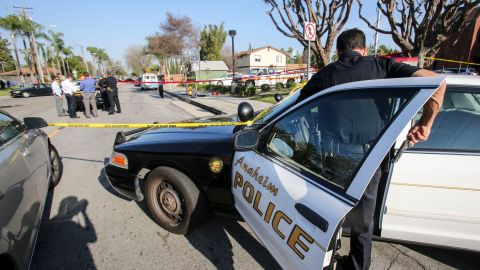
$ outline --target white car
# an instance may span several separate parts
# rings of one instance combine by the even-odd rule
[[[159,84],[159,80],[156,74],[150,73],[144,73],[140,78],[140,85],[141,90],[148,89],[157,89]]]
[[[233,78],[233,74],[231,73],[227,74],[225,74],[225,75],[219,78],[212,79],[213,83],[222,86],[231,86],[232,84]],[[235,78],[237,79],[241,77],[243,75],[239,73],[235,73]]]
[[[406,133],[418,116],[418,112],[445,77],[436,77],[367,81],[345,84],[327,89],[290,108],[259,129],[244,129],[235,135],[235,151],[232,163],[232,189],[235,207],[279,264],[286,269],[317,269],[331,264],[336,242],[340,235],[343,219],[361,197],[371,178],[388,152],[396,152],[406,137]],[[443,107],[436,120],[429,140],[404,152],[397,164],[391,164],[389,177],[383,178],[380,186],[375,229],[376,235],[385,239],[431,244],[480,251],[480,80],[462,77],[449,78],[447,79],[448,89]],[[356,157],[338,156],[336,162],[325,163],[325,148],[319,145],[324,132],[323,126],[333,120],[323,108],[335,102],[350,102],[353,109],[356,99],[388,100],[389,105],[385,128],[364,154]]]

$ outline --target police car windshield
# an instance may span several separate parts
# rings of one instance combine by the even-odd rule
[[[253,120],[254,124],[262,124],[266,123],[278,115],[282,112],[286,110],[294,104],[298,98],[300,94],[301,90],[297,90],[292,94],[287,97],[278,103],[267,108],[259,113]]]

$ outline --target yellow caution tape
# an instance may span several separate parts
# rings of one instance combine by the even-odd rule
[[[479,63],[475,63],[469,62],[461,61],[446,59],[430,57],[425,57],[425,59],[435,60],[439,61],[448,62],[464,64],[471,65],[479,65],[480,67],[480,64]]]
[[[200,127],[223,126],[232,126],[251,125],[254,121],[248,121],[244,122],[212,122],[200,123],[198,122],[194,123],[190,122],[172,123],[159,123],[155,124],[145,123],[128,124],[104,123],[49,123],[48,126],[59,127],[87,128],[174,128],[178,127],[193,128]]]

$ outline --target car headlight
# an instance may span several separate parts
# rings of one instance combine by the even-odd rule
[[[111,165],[126,169],[128,169],[128,161],[127,157],[123,154],[113,151],[110,159],[110,163]]]

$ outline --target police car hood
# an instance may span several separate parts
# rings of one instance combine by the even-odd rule
[[[128,150],[152,152],[168,152],[172,151],[185,152],[191,152],[198,151],[200,147],[207,147],[211,144],[227,146],[230,148],[233,143],[233,136],[236,126],[208,126],[206,127],[180,127],[158,128],[150,129],[140,134],[134,136],[124,143],[116,146],[117,150]],[[238,121],[237,115],[220,116],[201,118],[185,121],[184,122],[204,123],[223,122],[233,122]]]

